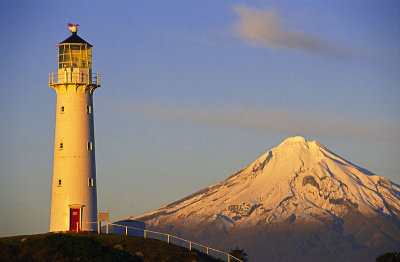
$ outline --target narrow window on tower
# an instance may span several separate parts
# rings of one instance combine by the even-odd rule
[[[59,178],[57,186],[60,187],[62,186],[62,180],[60,179]]]
[[[93,187],[94,185],[94,179],[93,178],[89,178],[88,181],[88,185],[89,187]]]
[[[63,149],[63,146],[64,148],[62,141],[59,145],[59,149]]]
[[[93,145],[92,142],[88,142],[88,150],[92,150],[93,149]]]
[[[92,112],[92,108],[89,104],[87,107],[87,114],[91,114]]]
[[[61,105],[60,109],[60,113],[64,113],[65,110],[63,105],[62,107]]]

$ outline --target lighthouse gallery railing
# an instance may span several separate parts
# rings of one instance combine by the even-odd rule
[[[63,73],[50,73],[49,76],[49,85],[66,84],[83,84],[90,85],[101,86],[101,75],[97,73],[87,74],[89,73],[81,72],[65,72]]]

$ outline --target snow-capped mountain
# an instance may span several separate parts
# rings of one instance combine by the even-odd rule
[[[328,260],[369,259],[373,261],[375,256],[383,252],[400,250],[400,187],[383,177],[374,174],[365,169],[359,167],[331,152],[316,141],[307,141],[301,137],[293,137],[287,139],[260,157],[250,165],[221,182],[207,187],[178,201],[165,205],[157,210],[131,219],[146,222],[146,227],[215,245],[220,248],[228,249],[237,246],[245,248],[251,261],[289,260],[293,259],[310,261],[321,259]]]

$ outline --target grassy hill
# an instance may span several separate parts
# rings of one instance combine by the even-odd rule
[[[191,251],[185,248],[154,239],[146,239],[138,237],[110,234],[78,233],[65,233],[61,234],[44,234],[24,236],[19,236],[0,238],[0,261],[87,261],[108,261],[163,262],[163,261],[214,262],[221,261],[194,250]]]

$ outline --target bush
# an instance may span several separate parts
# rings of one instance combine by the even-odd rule
[[[231,249],[230,253],[229,254],[243,261],[248,261],[247,254],[248,253],[244,252],[244,249],[240,249],[239,247],[234,248],[236,249]]]

